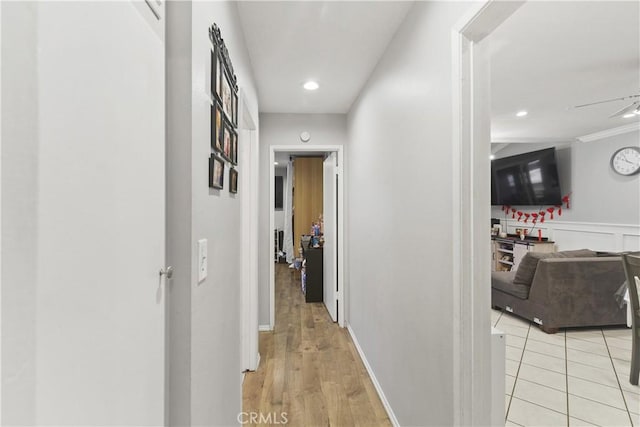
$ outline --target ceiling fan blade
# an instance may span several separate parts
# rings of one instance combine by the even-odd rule
[[[616,98],[589,103],[580,105],[573,106],[573,108],[579,108],[606,103],[615,101],[619,101],[631,99],[640,97],[640,93],[636,95],[631,95],[629,96]]]
[[[612,114],[609,118],[613,118],[622,116],[629,113],[635,113],[639,108],[640,110],[640,101],[637,101],[619,110]]]

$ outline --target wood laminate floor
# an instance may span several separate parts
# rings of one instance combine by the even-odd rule
[[[365,368],[347,331],[331,321],[328,313],[322,303],[305,303],[300,288],[299,273],[290,269],[284,264],[276,264],[276,319],[274,332],[261,332],[259,344],[261,360],[257,371],[246,374],[243,386],[243,409],[245,420],[250,421],[252,412],[264,421],[248,425],[275,425],[277,420],[281,425],[286,417],[286,426],[363,426],[370,427],[391,425],[386,413]]]

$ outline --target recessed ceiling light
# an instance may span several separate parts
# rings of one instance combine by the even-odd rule
[[[495,159],[495,155],[493,154],[492,153],[489,157],[490,160],[494,160]]]
[[[518,117],[523,117],[529,114],[528,113],[528,112],[524,110],[517,112],[516,115]]]
[[[319,84],[317,82],[313,81],[308,81],[303,85],[304,89],[311,91],[317,90],[319,88]]]
[[[626,118],[630,118],[634,117],[639,113],[629,113],[622,116],[622,117],[626,119]]]
[[[278,162],[274,162],[274,165],[278,165],[279,163]]]

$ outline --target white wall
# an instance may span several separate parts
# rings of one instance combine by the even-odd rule
[[[348,191],[345,228],[348,245],[348,320],[379,383],[401,425],[453,425],[453,418],[452,261],[452,222],[450,208],[452,201],[452,72],[451,29],[468,7],[469,3],[419,2],[413,6],[348,116],[349,141],[346,167]]]
[[[38,149],[38,128],[30,124],[38,121],[37,46],[38,36],[37,31],[38,9],[35,3],[12,3],[2,2],[2,102],[4,107],[2,113],[2,219],[2,317],[1,321],[2,357],[2,417],[0,423],[4,425],[35,425],[36,347],[36,316],[37,268],[33,263],[38,237],[36,224],[38,216],[37,189],[39,156]],[[7,43],[11,40],[21,40],[21,43]]]
[[[269,268],[269,263],[274,261],[269,258],[269,245],[273,245],[273,232],[270,228],[269,221],[270,210],[274,208],[269,203],[269,172],[271,167],[269,153],[269,147],[273,145],[291,145],[291,151],[295,151],[296,147],[304,145],[300,140],[299,136],[302,131],[310,132],[311,138],[308,145],[345,145],[347,140],[346,116],[341,114],[260,114],[260,145],[259,198],[259,325],[269,325],[270,321]]]
[[[640,225],[640,175],[625,177],[614,173],[610,166],[610,158],[617,149],[627,146],[640,146],[640,132],[636,131],[590,142],[575,142],[558,146],[557,151],[558,167],[563,195],[571,192],[570,209],[563,207],[562,216],[554,216],[555,220],[565,222],[610,224],[615,225]],[[550,147],[552,144],[512,144],[497,153],[496,157],[500,158]],[[504,220],[506,216],[499,207],[492,207],[492,216]],[[521,207],[525,211],[534,211],[537,207]]]
[[[168,92],[178,100],[187,92],[188,104],[169,104],[169,145],[175,145],[174,150],[182,150],[181,145],[188,145],[189,157],[182,156],[169,160],[170,177],[183,173],[187,174],[168,195],[170,204],[176,202],[175,209],[190,209],[190,217],[175,211],[169,227],[178,231],[188,227],[188,242],[180,241],[177,250],[191,252],[190,258],[178,257],[167,262],[176,263],[176,279],[172,285],[174,294],[180,294],[180,305],[171,307],[171,315],[181,320],[172,335],[173,363],[179,364],[180,373],[171,377],[176,378],[185,370],[190,371],[187,385],[183,381],[176,393],[188,388],[190,396],[173,396],[170,406],[170,419],[177,424],[206,425],[237,425],[237,414],[241,411],[240,302],[241,277],[240,248],[241,193],[233,195],[228,192],[228,164],[225,170],[225,187],[221,191],[208,188],[208,161],[210,149],[210,104],[208,96],[210,61],[208,28],[215,22],[220,28],[238,79],[238,84],[244,89],[253,119],[258,121],[258,106],[257,95],[235,2],[195,2],[188,4],[169,2],[169,12],[176,11],[175,19],[169,16],[168,31]],[[198,285],[196,249],[197,240],[208,238],[208,278]],[[239,180],[249,160],[239,158]],[[190,340],[178,338],[182,334],[189,334]]]

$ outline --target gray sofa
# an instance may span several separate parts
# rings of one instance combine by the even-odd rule
[[[528,252],[523,258],[516,272],[492,272],[492,306],[506,311],[539,324],[542,330],[548,333],[556,333],[558,328],[571,327],[591,327],[611,325],[621,325],[626,323],[626,308],[619,306],[614,295],[625,279],[621,258],[612,254],[600,255],[593,251],[584,250],[549,253]]]

